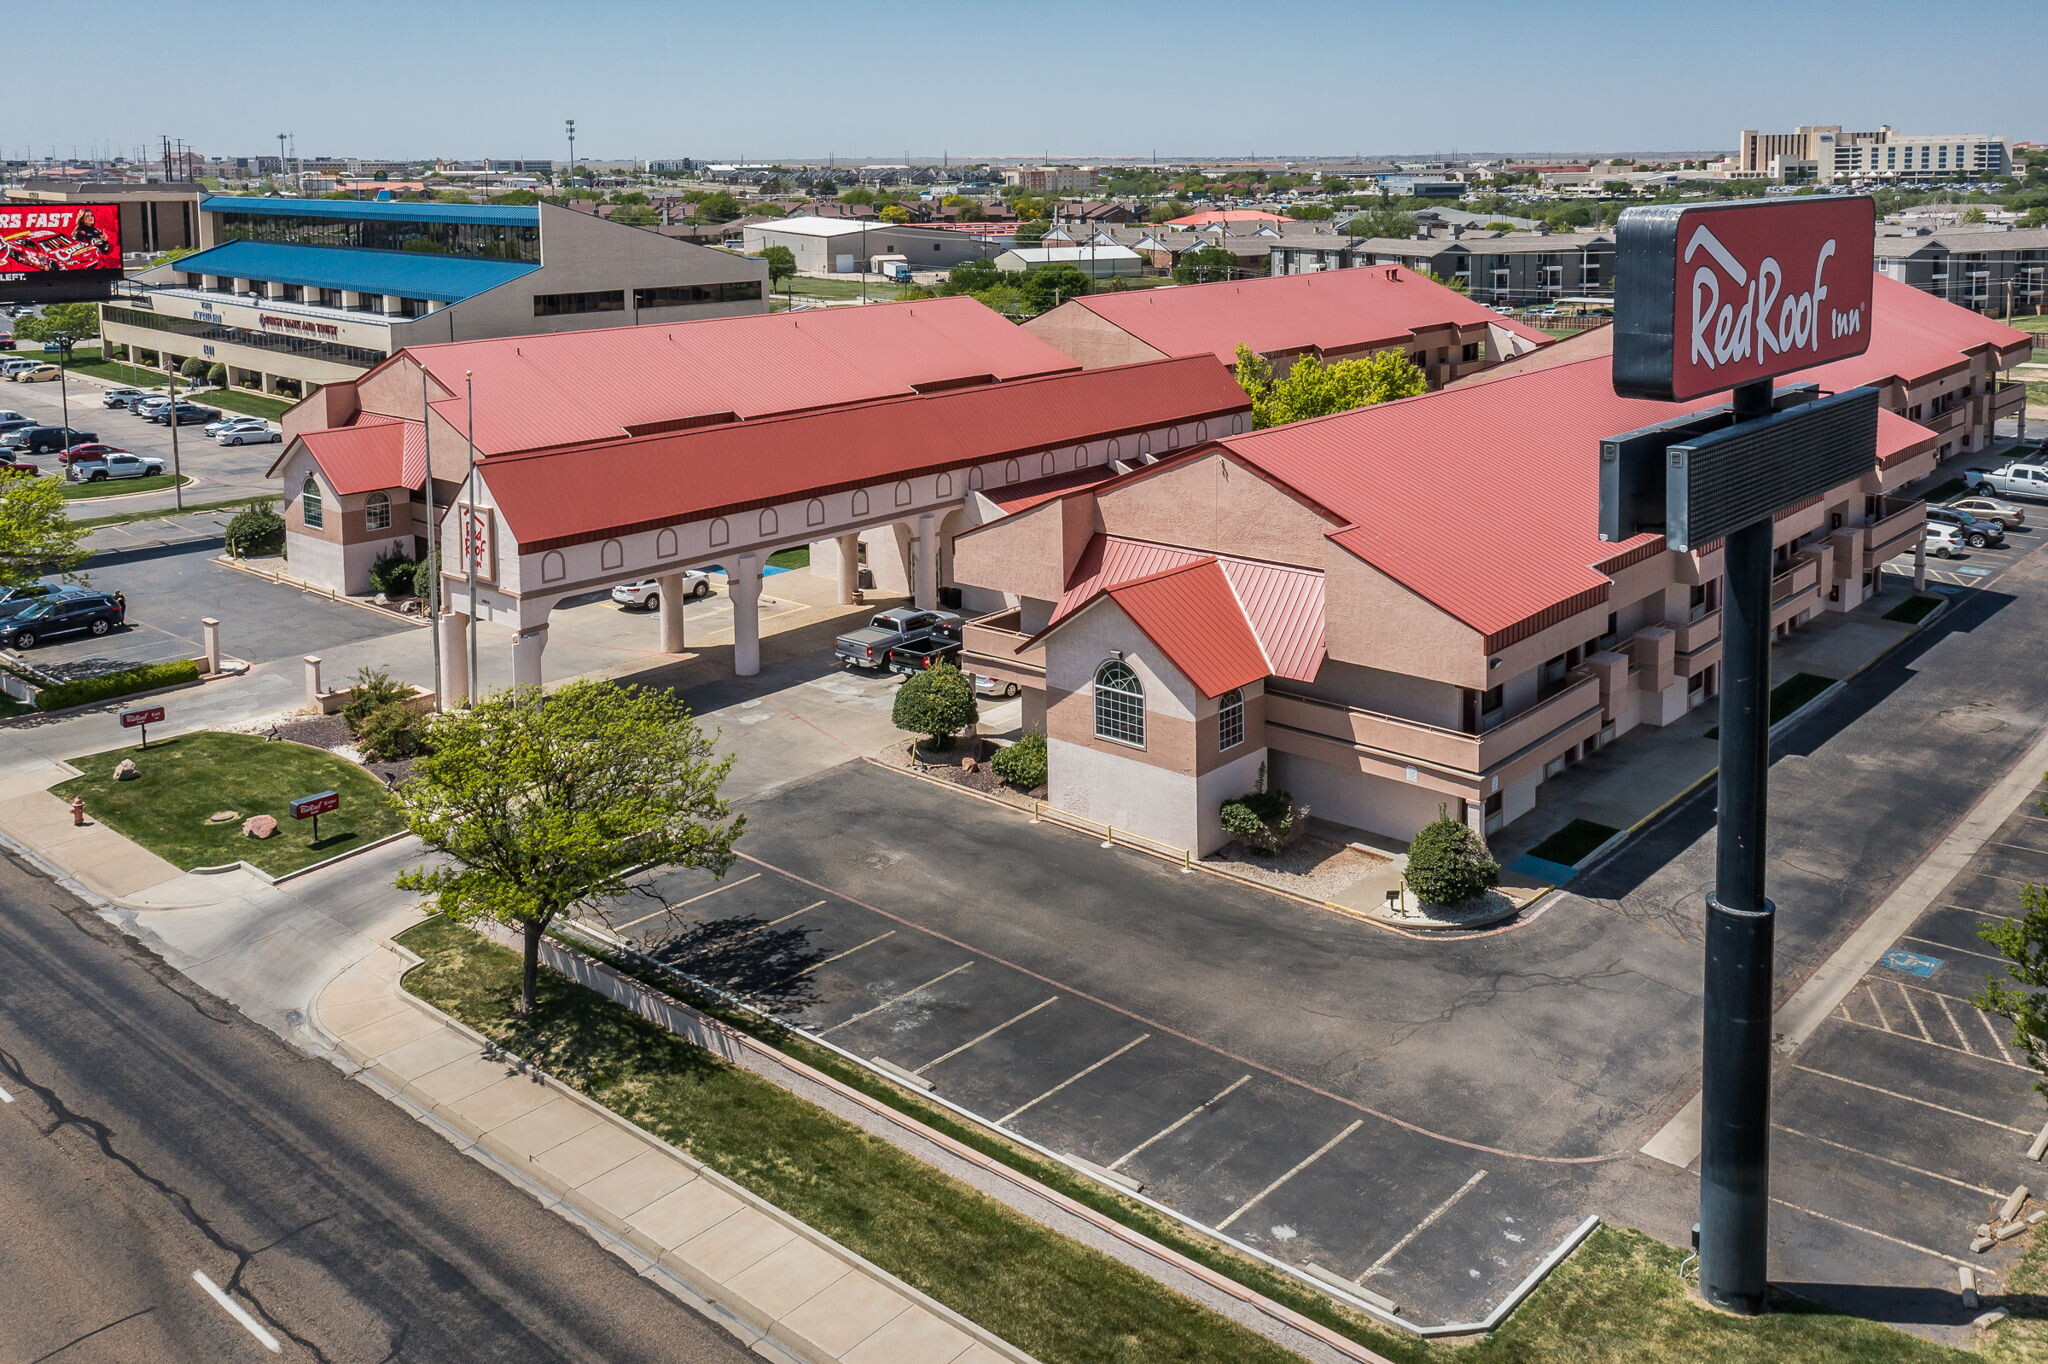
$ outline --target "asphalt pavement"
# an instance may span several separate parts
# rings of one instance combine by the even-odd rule
[[[0,1276],[0,1359],[125,1364],[138,1360],[501,1361],[632,1361],[733,1364],[757,1358],[565,1222],[327,1063],[302,1056],[87,913],[12,860],[0,861]]]

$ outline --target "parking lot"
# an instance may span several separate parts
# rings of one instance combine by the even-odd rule
[[[1975,589],[1991,586],[2022,556],[2039,543],[2040,531],[2036,524],[2011,528],[2003,546],[1961,551],[1954,558],[1942,559],[1929,555],[1926,560],[1926,574],[1929,582],[1958,588]],[[1884,563],[1882,572],[1911,581],[1914,574],[1914,554],[1910,550]],[[2048,514],[2048,510],[2028,506],[2030,522]]]
[[[394,632],[421,629],[396,618],[261,579],[214,562],[220,545],[210,542],[90,563],[85,571],[87,587],[125,594],[128,626],[100,638],[83,635],[54,639],[15,656],[41,670],[63,677],[96,675],[139,664],[202,656],[204,617],[221,620],[223,655],[253,663],[311,653]]]
[[[1836,1306],[1934,1325],[1956,1326],[1975,1316],[1956,1295],[1958,1265],[1973,1265],[1987,1298],[2028,1240],[2026,1235],[1979,1256],[1969,1249],[1977,1228],[2017,1184],[2042,1191],[2044,1167],[2024,1155],[2048,1115],[2031,1069],[2010,1042],[2010,1025],[1975,1008],[1970,1001],[1989,978],[2003,976],[2000,960],[1978,933],[1983,925],[2020,915],[2020,889],[2027,881],[2048,882],[2048,814],[2040,805],[2044,784],[2008,819],[1940,896],[1893,943],[1799,1051],[1779,1064],[1773,1139],[1773,1278]]]
[[[698,872],[664,872],[609,914],[613,929],[644,951],[862,1057],[883,1059],[993,1124],[1136,1182],[1144,1193],[1221,1232],[1298,1266],[1310,1265],[1395,1300],[1408,1320],[1438,1322],[1480,1317],[1580,1222],[1598,1154],[1551,1154],[1546,1133],[1513,1134],[1538,1150],[1524,1151],[1465,1136],[1466,1094],[1448,1078],[1419,1112],[1411,1095],[1377,1092],[1347,1065],[1312,1065],[1232,1023],[1231,1010],[1190,982],[1181,1006],[1115,988],[1116,973],[1143,972],[1143,963],[1106,954],[1100,977],[1018,949],[1011,917],[1025,904],[1051,904],[1090,928],[1109,904],[1139,913],[1201,913],[1197,901],[1221,900],[1250,915],[1294,912],[1254,891],[1177,869],[1053,826],[1038,826],[864,764],[847,764],[743,807],[761,820],[747,856],[720,882]],[[885,833],[868,817],[837,822],[877,834],[864,857],[845,873],[784,860],[792,805],[814,817],[893,806]],[[1339,961],[1379,941],[1375,930],[1303,909],[1304,925],[1353,940]],[[928,829],[929,857],[897,851],[909,829]],[[945,854],[971,842],[981,849],[970,874]]]

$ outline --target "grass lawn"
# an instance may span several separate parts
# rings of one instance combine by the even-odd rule
[[[10,718],[37,713],[34,707],[21,702],[4,693],[0,693],[0,719]]]
[[[161,372],[103,359],[96,348],[76,348],[68,367],[72,372],[85,375],[118,385],[141,388],[159,387],[166,383],[166,376]]]
[[[104,359],[97,348],[82,347],[74,350],[69,370],[114,384],[145,389],[164,388],[170,379],[165,372]],[[237,412],[275,420],[292,405],[292,400],[282,400],[246,390],[193,387],[181,378],[180,393],[193,401]]]
[[[829,279],[795,275],[774,287],[770,293],[779,296],[835,301],[858,300],[864,295],[862,283],[858,278],[844,279]],[[871,301],[893,299],[895,285],[869,280],[866,285],[866,297]]]
[[[240,859],[274,875],[301,868],[402,830],[398,811],[379,780],[357,766],[316,748],[249,735],[202,732],[153,742],[145,753],[129,747],[70,760],[85,774],[55,787],[52,792],[66,801],[82,795],[92,816],[183,869],[227,864]],[[331,789],[341,794],[341,810],[322,817],[319,843],[311,842],[311,822],[290,819],[287,806],[290,799]],[[264,841],[243,836],[239,821],[208,826],[206,816],[220,810],[272,815],[280,822],[277,834]],[[122,759],[133,757],[142,773],[135,781],[115,782],[111,771]]]
[[[518,991],[518,957],[438,918],[410,929],[400,940],[427,960],[404,981],[408,989],[554,1074],[1049,1364],[1291,1360],[1295,1358],[1097,1253],[1052,1233],[744,1070],[728,1065],[559,976],[543,972],[541,1012],[530,1024],[510,1016]],[[1708,1358],[1720,1364],[1964,1364],[1976,1357],[1784,1297],[1772,1315],[1747,1322],[1708,1311],[1687,1301],[1678,1273],[1682,1253],[1624,1228],[1601,1227],[1495,1333],[1472,1341],[1432,1344],[1382,1329],[1101,1187],[926,1104],[830,1053],[755,1022],[745,1025],[799,1058],[1131,1225],[1405,1364],[1686,1364]]]
[[[87,528],[157,519],[179,514],[175,509],[156,508],[134,510],[92,517],[73,518],[74,524]],[[257,496],[208,502],[188,502],[183,510],[187,513],[228,509],[277,502],[275,496]]]
[[[2048,408],[2048,381],[2030,381],[2025,384],[2026,406],[2036,408]]]
[[[789,569],[807,568],[810,563],[810,550],[808,546],[779,551],[769,556],[766,566]]]
[[[1585,819],[1575,819],[1530,849],[1528,855],[1567,866],[1574,866],[1601,844],[1618,833],[1618,829]]]
[[[1806,673],[1798,673],[1772,688],[1769,705],[1769,724],[1774,725],[1789,716],[1833,685],[1836,679]],[[1707,731],[1703,737],[1709,739],[1717,739],[1720,731],[1716,727]]]
[[[194,396],[194,401],[226,410],[277,421],[297,400],[284,400],[241,389],[202,390]]]
[[[1940,603],[1938,598],[1926,595],[1916,595],[1899,603],[1884,613],[1884,619],[1917,624],[1936,608]]]
[[[63,495],[67,500],[82,500],[162,490],[192,482],[190,476],[165,474],[133,479],[110,479],[98,482],[70,483],[65,485]]]

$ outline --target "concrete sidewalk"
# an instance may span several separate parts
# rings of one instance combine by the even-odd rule
[[[1024,1364],[1030,1357],[596,1103],[535,1071],[403,990],[399,978],[419,959],[388,944],[331,979],[310,1006],[308,1021],[314,1033],[462,1145],[477,1147],[516,1169],[678,1278],[706,1300],[713,1315],[751,1345],[767,1340],[815,1364]]]

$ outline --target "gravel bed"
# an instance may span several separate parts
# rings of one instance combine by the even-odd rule
[[[1339,843],[1302,836],[1276,857],[1256,857],[1233,845],[1201,859],[1206,864],[1227,869],[1233,875],[1319,901],[1328,901],[1359,879],[1386,865],[1387,859]]]

